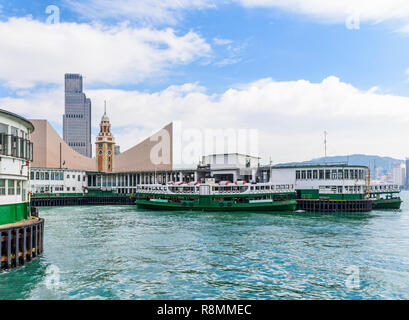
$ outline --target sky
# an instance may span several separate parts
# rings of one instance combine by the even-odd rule
[[[258,129],[258,150],[264,162],[304,161],[324,155],[324,131],[328,132],[327,152],[330,156],[360,153],[394,157],[402,159],[409,155],[409,2],[405,0],[202,0],[66,0],[52,1],[0,0],[0,108],[15,112],[31,119],[48,119],[61,135],[64,109],[64,73],[81,73],[84,77],[84,91],[92,101],[92,142],[97,134],[105,100],[116,140],[123,152],[173,120],[181,120],[184,128],[249,130]]]

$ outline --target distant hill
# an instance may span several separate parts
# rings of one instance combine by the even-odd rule
[[[374,172],[374,168],[376,164],[376,169],[377,175],[381,175],[390,172],[395,164],[400,164],[404,163],[404,160],[387,157],[383,157],[372,155],[356,154],[351,155],[341,156],[335,156],[327,157],[326,160],[327,164],[338,164],[343,163],[351,165],[360,165],[369,166],[372,172]],[[315,164],[324,164],[326,158],[322,157],[320,158],[316,158],[308,161],[300,162],[295,162],[278,164],[278,166],[285,165],[292,165]]]

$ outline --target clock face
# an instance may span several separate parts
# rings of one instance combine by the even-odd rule
[[[108,151],[108,155],[111,155],[113,153],[110,151]]]
[[[102,153],[102,150],[99,150],[98,154],[99,152],[99,155],[102,155],[103,151]]]

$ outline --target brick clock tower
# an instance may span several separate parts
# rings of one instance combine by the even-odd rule
[[[100,172],[111,172],[113,171],[115,152],[115,140],[110,130],[111,127],[110,120],[106,113],[106,104],[105,107],[105,111],[100,124],[100,132],[96,139],[96,152],[97,170]]]

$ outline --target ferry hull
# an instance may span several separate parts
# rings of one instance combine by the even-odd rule
[[[296,200],[277,201],[270,203],[246,204],[233,204],[230,206],[208,205],[193,204],[189,205],[189,204],[184,205],[177,203],[165,203],[155,202],[143,200],[136,200],[137,207],[141,209],[162,210],[166,211],[170,210],[183,211],[229,211],[227,212],[237,211],[295,211],[297,204]]]
[[[374,210],[381,209],[400,209],[402,201],[401,199],[381,199],[379,200],[374,200],[372,201],[372,205]]]

